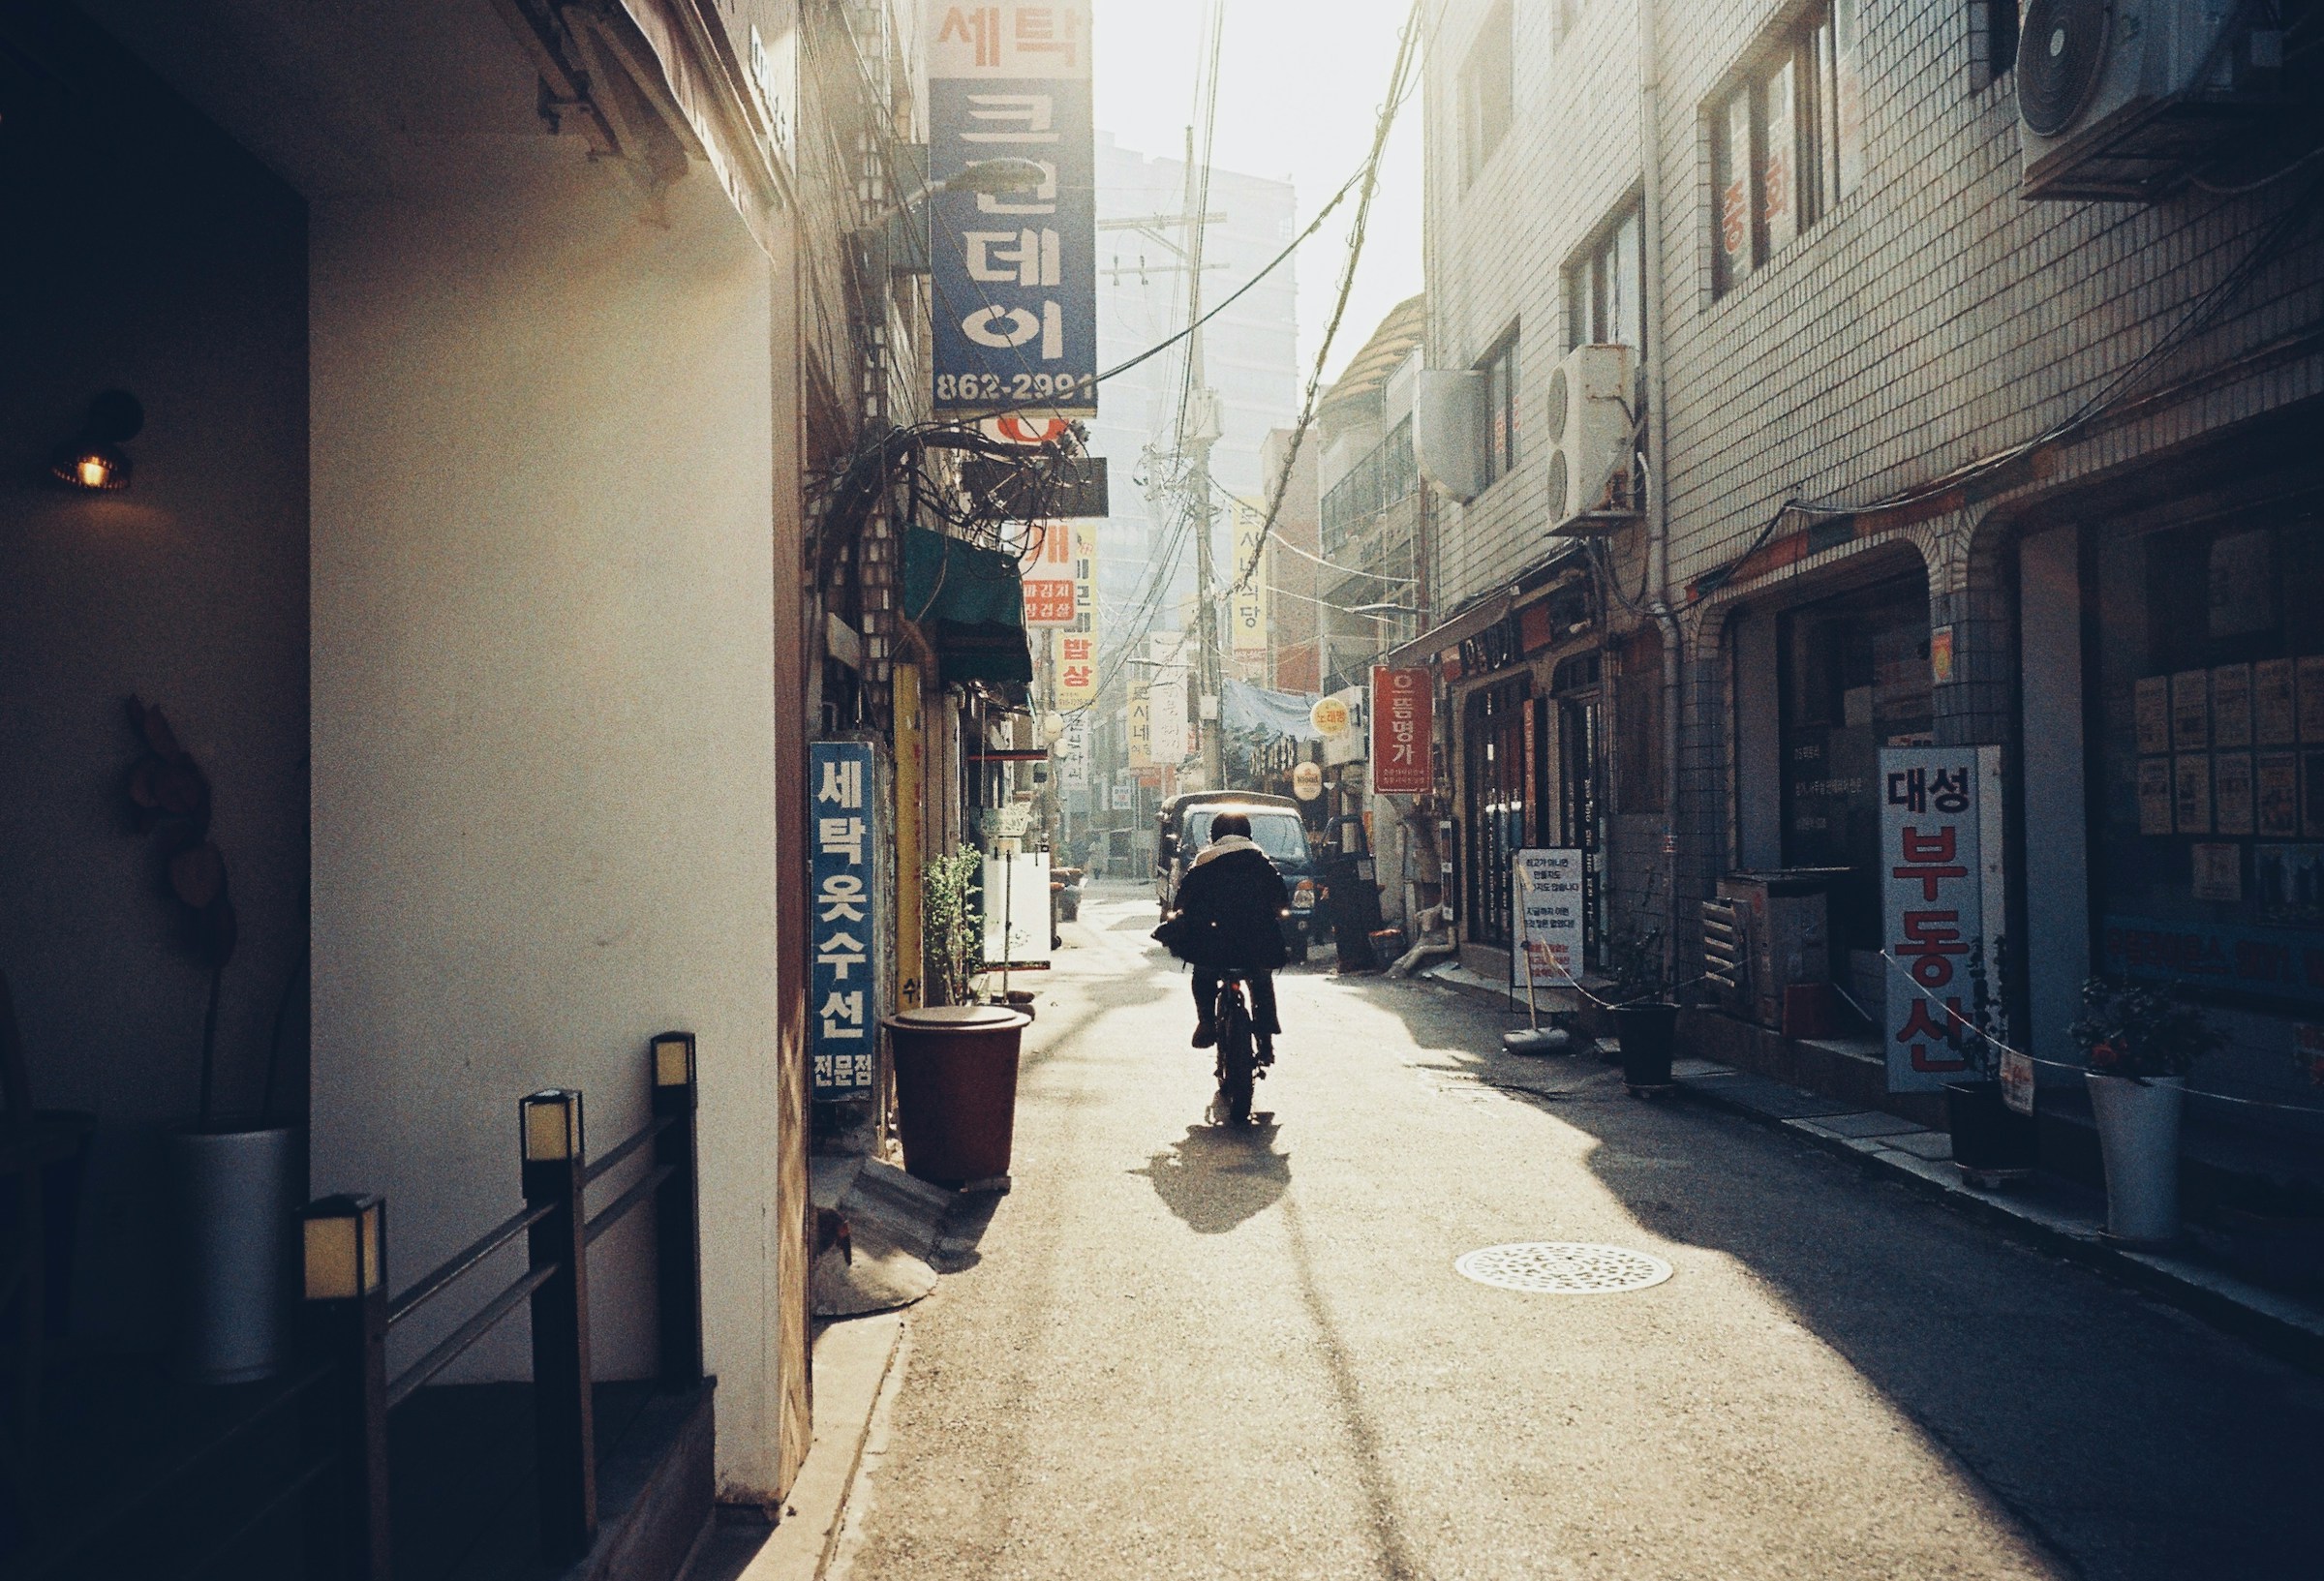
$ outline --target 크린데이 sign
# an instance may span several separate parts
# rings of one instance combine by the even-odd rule
[[[810,766],[810,917],[812,958],[810,998],[812,1087],[817,1098],[839,1098],[869,1091],[872,1087],[877,1018],[872,954],[877,931],[872,807],[873,770],[872,745],[863,742],[812,742]]]
[[[983,415],[1017,407],[1046,417],[1096,412],[1096,274],[1089,0],[1051,0],[1042,4],[945,4],[940,0],[928,11],[934,29],[927,63],[932,178],[952,179],[973,165],[1000,159],[1029,160],[1044,172],[1038,187],[1014,193],[945,192],[930,200],[933,407],[939,416]]]

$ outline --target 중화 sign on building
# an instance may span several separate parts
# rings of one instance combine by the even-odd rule
[[[1088,0],[1051,0],[1045,4],[938,5],[928,65],[932,177],[955,178],[969,166],[1000,159],[1030,160],[1045,171],[1037,189],[1009,193],[947,192],[931,200],[933,404],[938,415],[981,414],[1015,408],[1060,415],[1090,415],[1096,410],[1095,208]]]
[[[868,1091],[872,1087],[877,1021],[873,959],[877,930],[872,802],[873,787],[872,748],[867,742],[827,741],[811,743],[810,788],[811,974],[810,1006],[812,1087],[816,1098],[841,1098]]]

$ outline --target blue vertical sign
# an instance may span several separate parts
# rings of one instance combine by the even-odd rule
[[[811,743],[810,831],[812,856],[810,922],[813,950],[810,1010],[812,1032],[811,1081],[816,1098],[845,1097],[872,1089],[876,1044],[873,957],[877,927],[871,809],[873,770],[871,745],[854,742]]]
[[[932,178],[954,178],[970,165],[999,159],[1031,161],[1046,172],[1038,189],[1014,193],[945,193],[931,204],[934,411],[949,417],[1023,410],[1084,417],[1096,412],[1096,249],[1089,0],[1055,0],[1048,4],[937,5],[930,9],[938,21],[929,59]]]

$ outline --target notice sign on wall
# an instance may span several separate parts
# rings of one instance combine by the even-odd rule
[[[1043,173],[1038,185],[1020,192],[944,192],[931,200],[933,404],[939,415],[980,414],[1017,406],[1044,415],[1092,415],[1096,409],[1095,206],[1088,0],[1046,0],[1040,4],[944,4],[929,11],[935,31],[928,55],[931,176],[954,179],[970,167],[1003,159],[1032,162]]]
[[[872,751],[868,742],[816,742],[811,745],[810,770],[811,866],[810,922],[813,956],[810,983],[811,1069],[814,1097],[835,1099],[868,1091],[872,1087],[877,1009],[874,1003],[872,954],[877,935],[871,806],[873,779]]]
[[[1889,1091],[1933,1091],[1972,1072],[1976,1039],[1964,1031],[1983,1019],[1998,1030],[2000,1015],[1996,959],[2002,906],[2002,796],[1998,746],[1883,748],[1881,754],[1881,877],[1883,894],[1883,951],[1888,966],[1884,1037]]]
[[[1563,986],[1580,975],[1583,965],[1585,906],[1583,853],[1577,849],[1521,849],[1513,854],[1513,934],[1522,946],[1524,966],[1535,988]],[[1513,987],[1519,985],[1518,957],[1513,953]]]
[[[1375,793],[1425,795],[1432,789],[1430,755],[1432,695],[1430,672],[1424,668],[1373,667],[1371,677],[1371,788]]]

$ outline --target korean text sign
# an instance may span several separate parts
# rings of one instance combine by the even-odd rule
[[[1072,533],[1066,522],[1052,521],[1034,524],[1029,562],[1023,566],[1024,604],[1025,626],[1066,629],[1079,624],[1079,582],[1076,576]]]
[[[1513,954],[1513,985],[1523,980],[1520,972],[1529,972],[1534,988],[1563,987],[1579,976],[1583,966],[1585,913],[1585,887],[1582,851],[1569,848],[1544,849],[1531,848],[1513,852],[1513,928],[1523,949],[1522,958]]]
[[[979,163],[1010,158],[1040,165],[1044,179],[1032,190],[1004,193],[947,192],[931,200],[934,410],[940,415],[963,415],[1020,406],[1058,414],[1088,415],[1096,411],[1096,277],[1089,0],[977,5],[939,2],[929,9],[934,30],[928,62],[932,177],[945,180]]]
[[[1267,554],[1266,510],[1262,502],[1238,497],[1231,503],[1233,528],[1231,571],[1234,589],[1230,606],[1231,650],[1238,659],[1263,659],[1269,652],[1268,568],[1263,562]]]
[[[1423,668],[1394,668],[1375,666],[1371,678],[1371,788],[1376,793],[1424,795],[1432,789],[1430,750],[1432,695],[1430,672]]]
[[[810,765],[810,922],[813,954],[810,983],[811,1073],[814,1096],[828,1098],[867,1091],[872,1086],[876,1031],[872,958],[876,930],[872,806],[873,772],[872,746],[865,742],[813,742]]]
[[[1881,752],[1881,870],[1885,967],[1884,1043],[1889,1091],[1933,1091],[1972,1072],[1976,1039],[1964,1031],[1984,1019],[1998,1030],[2001,1012],[1995,964],[2002,907],[2002,799],[1998,746],[1885,748]]]

